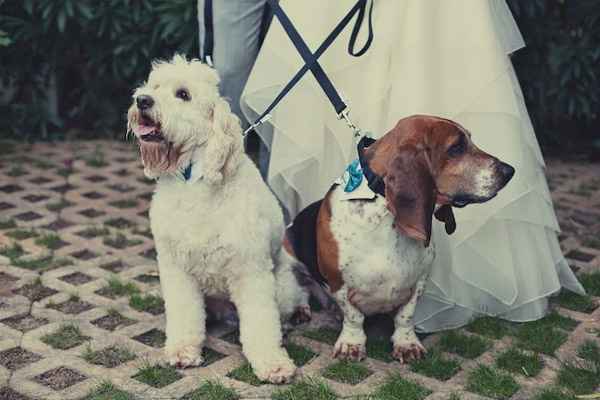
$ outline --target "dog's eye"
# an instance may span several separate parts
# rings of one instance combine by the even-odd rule
[[[178,98],[185,101],[190,101],[191,99],[191,97],[189,93],[186,89],[178,89],[175,95]]]
[[[452,145],[448,148],[447,152],[448,156],[453,157],[457,157],[461,155],[465,152],[467,147],[465,138],[462,134],[457,141]]]

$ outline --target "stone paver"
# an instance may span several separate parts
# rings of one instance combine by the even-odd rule
[[[147,213],[153,185],[143,177],[135,146],[131,144],[103,141],[9,146],[0,142],[0,332],[0,399],[23,399],[64,400],[84,398],[102,382],[107,381],[141,399],[180,399],[210,379],[234,390],[243,398],[269,398],[279,387],[242,382],[245,362],[231,326],[217,323],[210,326],[205,366],[176,372],[163,382],[144,383],[139,370],[161,363],[165,319],[160,302],[160,286]],[[315,377],[324,382],[340,397],[372,394],[377,391],[393,372],[426,388],[426,399],[485,399],[467,389],[470,373],[481,364],[493,365],[500,354],[517,342],[517,335],[505,335],[499,339],[487,338],[489,345],[481,355],[469,360],[453,353],[440,352],[440,358],[451,367],[449,374],[433,375],[427,372],[427,367],[413,368],[390,361],[385,352],[373,351],[360,367],[339,365],[331,358],[332,344],[322,332],[323,327],[339,328],[338,318],[318,311],[310,327],[294,331],[288,341],[301,366],[298,380]],[[600,165],[548,160],[548,177],[562,228],[561,246],[578,275],[600,270]],[[510,399],[529,399],[555,382],[562,361],[574,359],[578,345],[588,339],[600,344],[600,299],[593,296],[583,309],[561,302],[554,307],[558,313],[578,322],[572,331],[557,329],[567,336],[554,355],[542,354],[543,368],[535,378],[516,373],[512,375],[520,387]],[[427,348],[439,347],[440,334],[425,338]],[[377,322],[369,331],[386,331]],[[479,337],[471,330],[461,329],[465,335]],[[320,330],[321,335],[303,334],[307,331]],[[352,376],[344,376],[344,368],[352,369]],[[60,329],[72,336],[56,336]],[[443,361],[437,360],[432,365],[439,367]]]

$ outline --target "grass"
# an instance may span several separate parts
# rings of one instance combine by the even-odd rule
[[[516,337],[520,346],[526,349],[539,353],[550,355],[554,355],[555,351],[567,340],[568,335],[565,333],[543,322],[535,321],[534,322],[521,324],[516,333]]]
[[[513,394],[519,390],[519,386],[509,374],[502,373],[495,370],[490,367],[483,365],[479,365],[478,367],[470,372],[467,378],[466,387],[469,391],[498,400],[509,399]]]
[[[156,314],[160,313],[164,311],[164,303],[163,299],[158,296],[149,294],[150,295],[146,295],[134,294],[130,296],[129,305],[133,308],[139,311],[143,311],[151,313]]]
[[[161,388],[167,386],[183,377],[182,375],[178,373],[174,367],[157,365],[146,365],[139,370],[139,372],[131,377],[150,386],[157,388]]]
[[[13,262],[19,257],[26,253],[25,252],[21,246],[17,243],[15,242],[10,246],[5,246],[1,248],[0,249],[0,255],[2,255],[8,258]]]
[[[6,175],[13,177],[16,177],[21,176],[27,174],[26,170],[20,165],[14,165],[11,169],[7,171]]]
[[[353,385],[358,384],[372,374],[370,370],[362,364],[357,362],[343,360],[332,364],[323,370],[322,376],[335,381]]]
[[[97,365],[101,365],[108,368],[113,368],[125,362],[131,361],[136,358],[136,355],[127,348],[115,345],[106,348],[102,350],[93,351],[89,345],[88,345],[82,355],[82,358],[91,364]]]
[[[578,395],[591,394],[600,383],[600,366],[589,363],[584,363],[566,362],[561,365],[557,375],[557,384],[566,388]]]
[[[466,328],[470,332],[478,334],[494,339],[500,339],[504,337],[508,332],[508,327],[506,322],[498,318],[490,317],[482,317],[484,318],[479,318],[470,323]]]
[[[13,260],[12,264],[16,267],[18,267],[30,270],[36,270],[36,271],[62,267],[63,266],[72,265],[73,263],[70,259],[66,258],[55,258],[52,256],[43,256],[35,259],[25,260],[19,259]]]
[[[578,277],[581,283],[584,287],[589,295],[596,296],[600,296],[600,272],[597,271],[592,273],[583,273]]]
[[[58,212],[70,206],[72,204],[71,203],[63,199],[60,200],[56,202],[46,204],[46,208],[50,211],[54,212]]]
[[[105,157],[103,153],[97,149],[96,149],[93,154],[85,159],[85,164],[90,167],[97,168],[99,168],[107,166],[109,164],[105,161]]]
[[[530,355],[523,352],[516,348],[511,348],[500,355],[496,360],[496,366],[502,369],[513,373],[517,373],[529,377],[535,377],[540,373],[543,367],[543,361],[538,354]]]
[[[575,396],[564,392],[559,389],[555,388],[546,389],[541,392],[534,397],[533,400],[578,400]]]
[[[339,335],[339,331],[329,328],[323,328],[315,330],[308,330],[302,333],[302,335],[308,338],[331,345],[334,345]]]
[[[285,347],[290,357],[294,362],[294,363],[298,368],[306,364],[316,356],[316,354],[310,350],[302,346],[297,345],[293,343],[289,343],[283,347]]]
[[[59,248],[64,244],[58,235],[54,234],[46,234],[36,239],[35,242],[37,245],[45,247],[51,250],[55,250]]]
[[[17,240],[25,240],[30,238],[39,236],[39,235],[35,230],[31,229],[16,229],[11,231],[10,231],[5,234],[7,236]]]
[[[456,361],[445,358],[438,349],[430,349],[423,359],[413,361],[410,365],[410,369],[414,372],[430,377],[443,381],[450,379],[453,376],[461,369],[460,364]]]
[[[600,368],[600,347],[597,342],[588,339],[577,348],[577,355],[581,358],[585,360],[589,361],[593,363]]]
[[[273,393],[272,398],[274,400],[333,400],[338,399],[336,395],[328,385],[321,381],[313,379],[306,379],[292,384],[286,390],[279,390]]]
[[[409,381],[401,377],[397,372],[389,376],[379,387],[373,394],[371,398],[379,400],[396,400],[400,399],[405,400],[421,400],[431,394],[431,391],[411,381]]]
[[[240,398],[238,394],[231,389],[225,387],[217,382],[213,381],[208,381],[203,383],[199,388],[183,397],[181,400],[236,400]]]
[[[102,293],[111,297],[129,296],[140,293],[140,289],[132,282],[123,283],[116,277],[111,277],[108,281],[107,285],[102,289]]]
[[[64,324],[59,327],[57,331],[51,334],[47,334],[42,337],[41,341],[54,348],[64,350],[72,348],[77,346],[90,339],[90,337],[82,335],[79,327],[72,324]]]
[[[389,339],[387,339],[376,337],[368,337],[366,345],[367,356],[388,363],[394,361],[391,355],[392,351],[392,345]]]
[[[113,218],[104,222],[105,225],[108,226],[119,229],[125,229],[130,228],[135,226],[135,224],[130,221],[126,220],[122,218]]]
[[[591,297],[588,295],[583,296],[573,292],[564,290],[556,297],[556,301],[563,307],[571,310],[580,312],[585,313],[589,313],[595,310],[598,307],[594,303]]]
[[[441,350],[457,354],[465,358],[472,359],[476,358],[485,352],[490,346],[490,342],[477,336],[468,336],[456,331],[448,331],[443,334],[440,339],[439,344]]]
[[[16,228],[17,226],[16,222],[12,219],[3,219],[5,220],[0,220],[0,230],[11,229]]]
[[[128,208],[132,208],[136,207],[138,203],[137,200],[133,199],[123,199],[125,200],[120,200],[108,203],[112,206],[121,209]]]
[[[568,331],[572,331],[578,326],[579,322],[569,317],[563,316],[554,310],[547,315],[547,316],[540,320],[534,322],[532,323],[536,323],[546,325],[549,327],[557,327],[564,330]]]
[[[249,384],[255,386],[259,386],[264,382],[261,382],[259,378],[255,375],[250,364],[246,362],[242,365],[229,373],[227,377],[241,381]]]
[[[134,396],[126,392],[119,389],[111,383],[106,380],[99,385],[86,396],[82,400],[135,400]]]
[[[104,227],[90,227],[83,230],[80,232],[78,232],[78,235],[86,237],[95,237],[108,235],[110,234],[110,230],[108,228]]]
[[[123,249],[130,246],[134,246],[143,243],[143,241],[138,239],[128,239],[123,233],[119,233],[114,236],[108,236],[104,237],[103,242],[104,244],[117,249]]]

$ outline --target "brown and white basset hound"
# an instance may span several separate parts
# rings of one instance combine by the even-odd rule
[[[299,214],[287,231],[285,249],[303,263],[317,280],[325,284],[343,312],[343,328],[334,347],[334,356],[344,359],[361,360],[365,355],[366,336],[363,330],[364,315],[394,312],[395,330],[391,339],[393,344],[393,357],[402,363],[422,357],[425,351],[414,331],[412,319],[417,301],[424,289],[435,253],[434,246],[430,241],[433,215],[445,224],[447,233],[452,233],[456,225],[451,207],[463,207],[469,204],[486,202],[494,197],[512,178],[514,170],[511,166],[482,151],[472,142],[470,133],[456,122],[436,117],[418,115],[402,119],[386,135],[360,151],[359,158],[365,178],[361,186],[368,184],[374,190],[357,199],[349,197],[343,185],[335,184],[322,200],[311,205]]]

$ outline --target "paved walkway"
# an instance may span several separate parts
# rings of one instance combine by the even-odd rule
[[[311,376],[328,385],[317,394],[301,397],[302,385],[280,388],[260,384],[246,369],[232,326],[212,324],[205,367],[176,371],[161,366],[161,347],[164,341],[164,316],[153,245],[147,214],[153,183],[144,179],[134,145],[112,142],[65,143],[11,146],[0,142],[0,289],[0,399],[130,399],[180,399],[200,387],[193,398],[226,399],[232,389],[243,398],[269,398],[274,391],[293,390],[279,393],[280,398],[333,398],[374,394],[372,398],[441,399],[465,399],[494,398],[533,399],[543,389],[561,383],[561,389],[590,394],[599,384],[594,380],[586,391],[572,388],[562,380],[560,360],[574,360],[578,347],[588,339],[600,345],[599,298],[562,296],[555,305],[558,313],[547,325],[516,326],[492,320],[449,334],[428,336],[426,346],[440,350],[436,358],[416,367],[401,366],[388,358],[388,343],[374,338],[369,347],[370,357],[360,365],[337,363],[331,358],[332,330],[322,327],[335,320],[321,312],[311,328],[293,333],[288,348],[301,368],[300,380],[315,383]],[[600,285],[592,271],[600,270],[600,165],[548,161],[550,182],[562,228],[561,245],[577,273],[587,275],[595,296]],[[525,362],[513,372],[498,360],[512,347],[540,351],[540,357],[522,353],[539,363],[541,371],[526,371]],[[203,397],[206,379],[218,382],[221,392]],[[536,347],[535,338],[550,331],[554,334]],[[552,349],[545,347],[552,341],[557,343]],[[491,387],[502,380],[502,388]],[[480,365],[494,366],[491,371]]]

